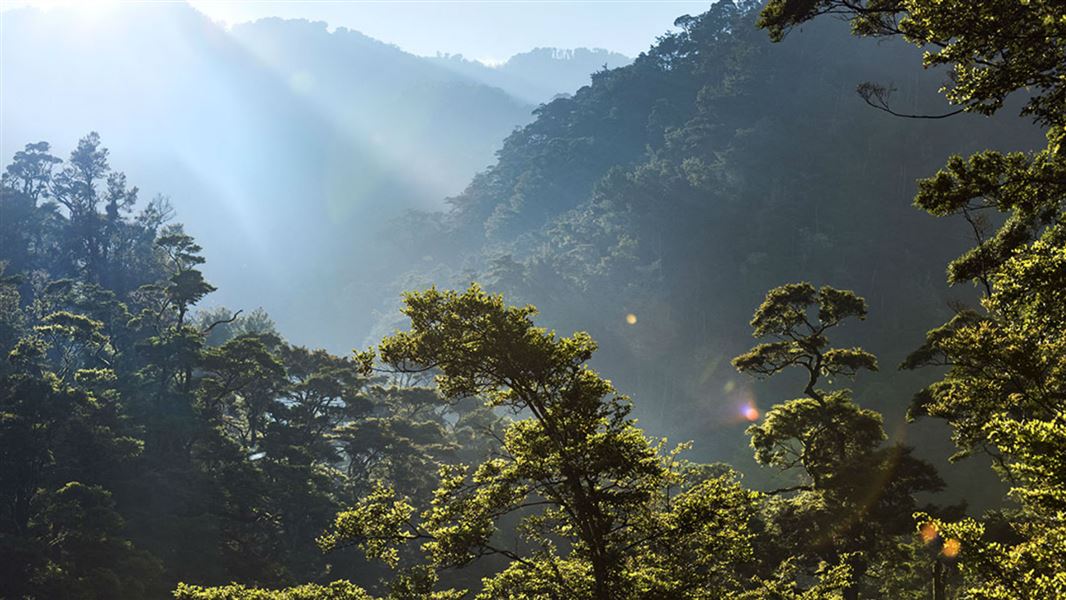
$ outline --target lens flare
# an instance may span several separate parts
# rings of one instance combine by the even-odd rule
[[[637,317],[634,313],[630,313],[626,315],[625,319],[627,324],[631,325],[635,325],[637,322]]]
[[[945,541],[941,551],[943,555],[948,558],[956,558],[961,550],[961,541],[955,538],[950,538]]]
[[[938,529],[935,523],[930,521],[922,524],[919,528],[919,534],[924,544],[932,543],[938,536]]]
[[[759,419],[761,415],[759,410],[753,405],[750,404],[742,408],[742,413],[745,419],[753,422]]]

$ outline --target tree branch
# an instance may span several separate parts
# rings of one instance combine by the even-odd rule
[[[226,319],[219,320],[212,323],[207,327],[201,331],[201,335],[206,335],[211,332],[214,328],[219,325],[231,323],[235,321],[240,316],[244,309],[242,309],[235,312],[230,318]]]
[[[856,91],[868,105],[882,111],[897,117],[912,119],[944,119],[965,112],[965,107],[950,112],[936,115],[901,113],[894,110],[888,105],[888,98],[896,89],[871,82],[863,82],[857,86]]]

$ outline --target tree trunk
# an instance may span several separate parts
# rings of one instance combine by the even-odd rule
[[[842,591],[843,600],[859,600],[859,583],[865,574],[867,567],[865,559],[860,556],[853,555],[848,561],[852,572],[851,583]]]
[[[610,595],[609,574],[607,567],[603,560],[599,559],[598,557],[594,557],[593,561],[594,581],[594,598],[597,600],[612,600]]]
[[[935,560],[932,571],[933,579],[932,578],[933,600],[946,600],[945,573],[945,569],[942,562],[939,560]]]

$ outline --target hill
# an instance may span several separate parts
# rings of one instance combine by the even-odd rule
[[[619,67],[631,63],[632,59],[621,54],[602,49],[578,48],[574,49],[536,48],[531,51],[515,55],[502,64],[490,66],[456,55],[441,54],[433,59],[437,64],[478,81],[504,90],[516,97],[534,104],[547,102],[560,93],[570,94],[589,84],[591,74],[601,70]]]
[[[184,3],[125,3],[86,10],[71,7],[46,10],[17,9],[3,13],[3,76],[2,154],[9,158],[26,143],[49,139],[64,156],[76,139],[97,130],[116,161],[142,186],[142,201],[162,192],[170,196],[179,217],[212,258],[206,270],[210,279],[226,283],[216,302],[238,306],[263,306],[300,339],[347,345],[368,325],[359,306],[347,306],[344,328],[306,318],[320,312],[333,291],[334,268],[359,281],[371,281],[383,258],[375,253],[374,230],[409,208],[435,208],[445,196],[459,192],[473,174],[491,163],[503,137],[531,118],[531,104],[358,33],[307,21],[270,19],[225,29]]]
[[[741,410],[752,401],[762,410],[784,399],[782,386],[753,386],[736,374],[728,359],[750,345],[747,322],[766,290],[786,282],[808,280],[854,290],[872,300],[871,317],[847,339],[872,349],[887,367],[874,383],[858,389],[864,403],[886,413],[893,436],[921,435],[922,426],[906,427],[902,421],[910,390],[919,390],[925,375],[901,375],[893,367],[951,312],[950,304],[972,300],[969,290],[947,288],[943,266],[970,244],[967,224],[936,220],[910,206],[916,181],[952,153],[968,154],[989,143],[1006,150],[1039,147],[1043,136],[1009,116],[990,118],[969,115],[943,119],[901,119],[870,108],[855,91],[858,83],[872,81],[898,88],[890,100],[908,113],[934,115],[950,109],[936,93],[946,74],[933,71],[914,76],[921,54],[902,43],[855,40],[841,24],[815,22],[805,33],[775,45],[753,26],[758,3],[722,3],[701,15],[678,18],[679,33],[664,36],[630,65],[593,74],[591,85],[538,108],[536,120],[507,137],[496,164],[476,176],[445,213],[419,222],[447,222],[435,235],[396,232],[416,269],[396,287],[433,283],[458,287],[475,278],[519,301],[534,303],[560,332],[586,328],[604,347],[598,367],[640,401],[642,424],[656,432],[698,441],[706,458],[750,465]],[[930,451],[942,460],[950,451],[939,431]],[[959,475],[963,496],[975,482]]]

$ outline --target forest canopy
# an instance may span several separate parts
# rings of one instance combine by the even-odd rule
[[[400,223],[412,257],[427,251],[448,268],[439,282],[402,293],[398,325],[371,347],[343,355],[288,342],[265,310],[209,308],[204,252],[164,196],[145,201],[94,132],[80,139],[67,159],[55,156],[49,142],[31,142],[13,156],[0,182],[0,596],[7,598],[238,600],[508,599],[643,600],[988,599],[1066,597],[1066,82],[1066,5],[1056,1],[772,0],[718,3],[699,16],[686,16],[632,65],[599,72],[578,94],[540,106],[536,121],[508,137],[496,163],[455,198],[445,223],[431,227],[418,213]],[[728,438],[707,434],[679,444],[652,433],[637,416],[641,406],[662,402],[641,385],[631,399],[600,365],[600,345],[579,326],[557,333],[525,298],[544,296],[561,321],[606,319],[595,310],[618,296],[722,321],[713,332],[742,330],[756,341],[731,350],[730,366],[775,400],[742,405],[749,465],[700,460],[699,449]],[[802,56],[773,54],[776,42],[817,33],[825,14],[845,18],[856,36],[899,38],[924,49],[924,66],[950,68],[946,112],[915,100],[904,104],[886,83],[855,81],[857,108],[813,105],[805,123],[764,92],[756,72],[782,78],[805,101],[803,82],[827,76],[806,68],[827,56],[825,46]],[[971,240],[967,247],[948,247],[927,228],[891,230],[896,209],[845,194],[900,168],[892,153],[863,164],[830,161],[859,142],[842,130],[818,139],[809,131],[854,110],[868,121],[862,133],[892,132],[897,120],[946,122],[924,146],[903,148],[927,173],[909,191],[924,219],[949,217]],[[871,379],[909,397],[908,420],[937,420],[958,461],[982,457],[1007,490],[975,509],[951,495],[953,480],[923,453],[924,436],[904,442],[861,386]],[[986,118],[1009,109],[1039,128],[1047,145],[1029,152],[984,148],[939,159],[974,113]],[[899,367],[925,379],[887,378],[898,368],[868,349],[896,331],[871,327],[879,311],[893,311],[899,322],[944,316],[921,340],[894,339],[888,348],[909,347]],[[935,285],[918,276],[938,256],[948,284],[971,287],[940,316]],[[671,362],[650,340],[638,359],[668,375],[692,365]],[[676,338],[706,349],[709,329],[692,323]],[[397,281],[432,279],[434,265],[397,273]],[[739,320],[740,289],[762,286]],[[564,310],[577,294],[586,298],[579,309]],[[829,161],[838,178],[816,170]],[[892,276],[871,282],[872,268]]]

